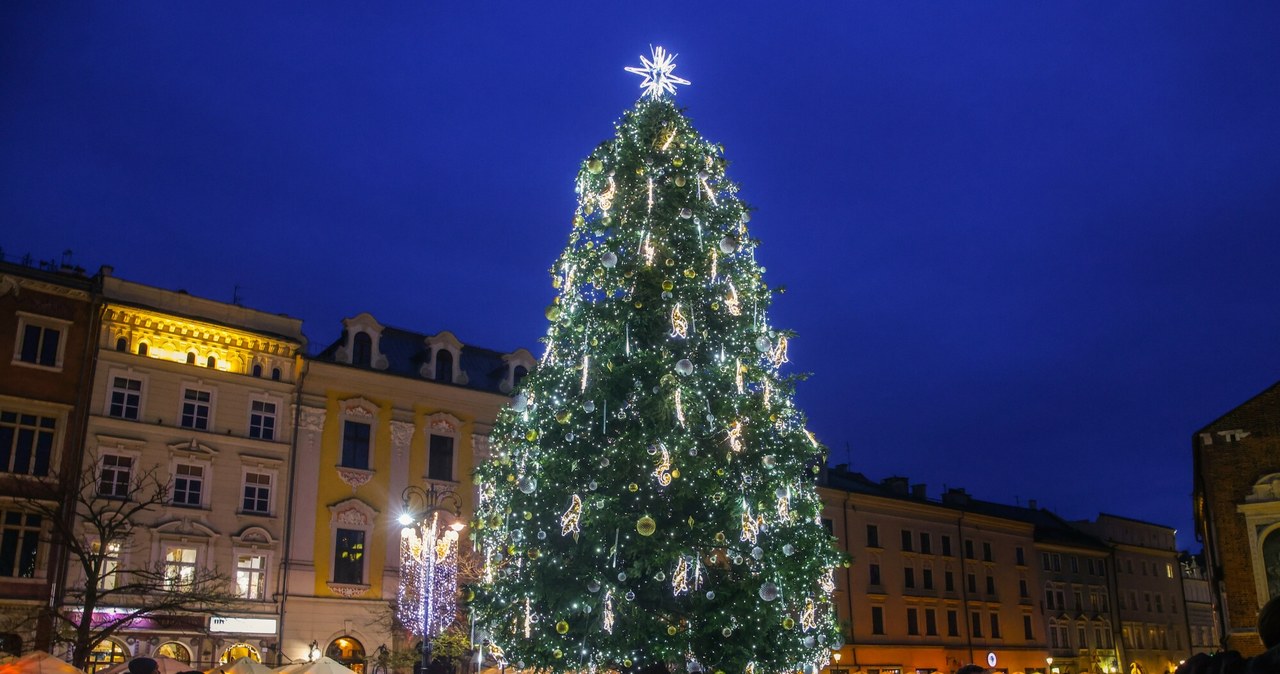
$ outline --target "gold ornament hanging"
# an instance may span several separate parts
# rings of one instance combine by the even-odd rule
[[[682,311],[679,302],[672,308],[671,319],[672,328],[671,337],[687,338],[688,322]]]
[[[777,367],[784,363],[789,362],[787,354],[787,337],[784,335],[779,337],[778,343],[771,352],[769,358],[773,365]]]
[[[645,515],[637,520],[636,527],[638,533],[642,536],[649,537],[656,531],[656,523],[649,515]]]
[[[660,445],[660,457],[659,462],[653,473],[660,485],[665,487],[670,485],[672,481],[671,466],[671,462],[668,450],[663,446]]]
[[[725,305],[729,313],[734,316],[741,316],[741,304],[735,287],[731,280],[728,283],[728,290],[724,299]]]

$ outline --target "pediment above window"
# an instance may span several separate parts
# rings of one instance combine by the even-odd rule
[[[185,458],[201,459],[207,461],[212,461],[218,454],[217,450],[193,438],[191,440],[178,443],[169,444],[168,447],[171,453],[179,455]]]
[[[256,526],[251,526],[246,528],[238,534],[231,537],[231,541],[238,546],[250,547],[255,546],[271,546],[276,544],[276,541],[266,529]]]
[[[185,518],[173,520],[152,527],[153,532],[158,536],[169,539],[181,538],[186,539],[190,538],[201,539],[215,539],[220,535],[208,525]]]
[[[379,409],[378,405],[371,401],[362,397],[344,399],[340,403],[340,409],[343,414],[353,417],[361,417],[371,421],[376,419]]]
[[[1280,473],[1271,473],[1264,476],[1255,482],[1250,493],[1245,498],[1246,503],[1259,503],[1275,501],[1280,501]]]
[[[388,366],[388,360],[381,350],[380,342],[384,326],[366,312],[343,320],[345,340],[335,353],[335,359],[341,362],[362,367],[371,367],[378,370],[385,370]]]
[[[359,499],[351,498],[330,506],[331,520],[336,525],[346,527],[369,529],[373,527],[377,519],[378,511]]]

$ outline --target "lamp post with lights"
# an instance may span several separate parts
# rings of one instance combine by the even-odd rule
[[[402,512],[398,519],[402,527],[400,596],[399,616],[402,622],[421,637],[422,672],[426,672],[431,665],[432,641],[453,619],[456,585],[458,533],[466,526],[460,521],[461,503],[455,491],[432,484],[427,489],[412,484],[402,491]],[[442,528],[441,513],[452,515],[455,521]],[[448,587],[436,588],[441,582]]]

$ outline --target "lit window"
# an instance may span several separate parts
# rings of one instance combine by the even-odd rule
[[[236,580],[237,596],[243,599],[254,600],[262,600],[265,596],[265,572],[266,566],[265,557],[261,555],[246,554],[237,556]]]
[[[110,498],[128,498],[130,492],[133,458],[120,455],[108,454],[102,456],[98,488],[99,496]]]
[[[48,474],[50,458],[53,447],[56,418],[0,410],[0,471],[18,474],[43,476]]]
[[[61,366],[59,353],[62,331],[57,328],[44,325],[28,323],[24,317],[20,323],[19,342],[15,355],[15,361],[52,368]]]
[[[41,516],[12,510],[0,511],[0,577],[21,578],[34,578],[36,574],[36,565],[41,525]]]
[[[364,566],[364,546],[365,532],[360,530],[337,529],[335,533],[337,538],[335,546],[334,573],[334,582],[346,584],[363,584],[364,580],[363,570]]]
[[[166,550],[164,570],[165,586],[170,591],[188,589],[195,583],[197,552],[196,548],[173,547]]]
[[[190,464],[177,464],[175,468],[172,497],[172,504],[189,507],[201,507],[202,501],[204,474],[204,467]]]
[[[192,388],[184,388],[181,418],[181,427],[199,430],[208,430],[210,421],[211,397],[211,391]]]
[[[99,589],[106,590],[115,589],[118,580],[117,573],[120,561],[120,543],[116,541],[109,542],[104,550],[100,541],[94,540],[91,545],[92,554],[101,558],[100,574],[98,580]]]
[[[244,486],[243,511],[247,513],[270,514],[270,497],[272,476],[266,473],[246,472],[244,479]]]
[[[251,403],[251,408],[249,434],[251,438],[266,440],[274,440],[274,433],[276,425],[276,403],[254,399]]]
[[[108,414],[113,417],[134,420],[139,420],[142,384],[142,380],[119,376],[114,376],[112,382]]]

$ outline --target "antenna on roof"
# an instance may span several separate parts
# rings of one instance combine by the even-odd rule
[[[233,291],[232,304],[239,307],[242,307],[242,298],[240,294],[240,285],[236,283],[233,287]]]

